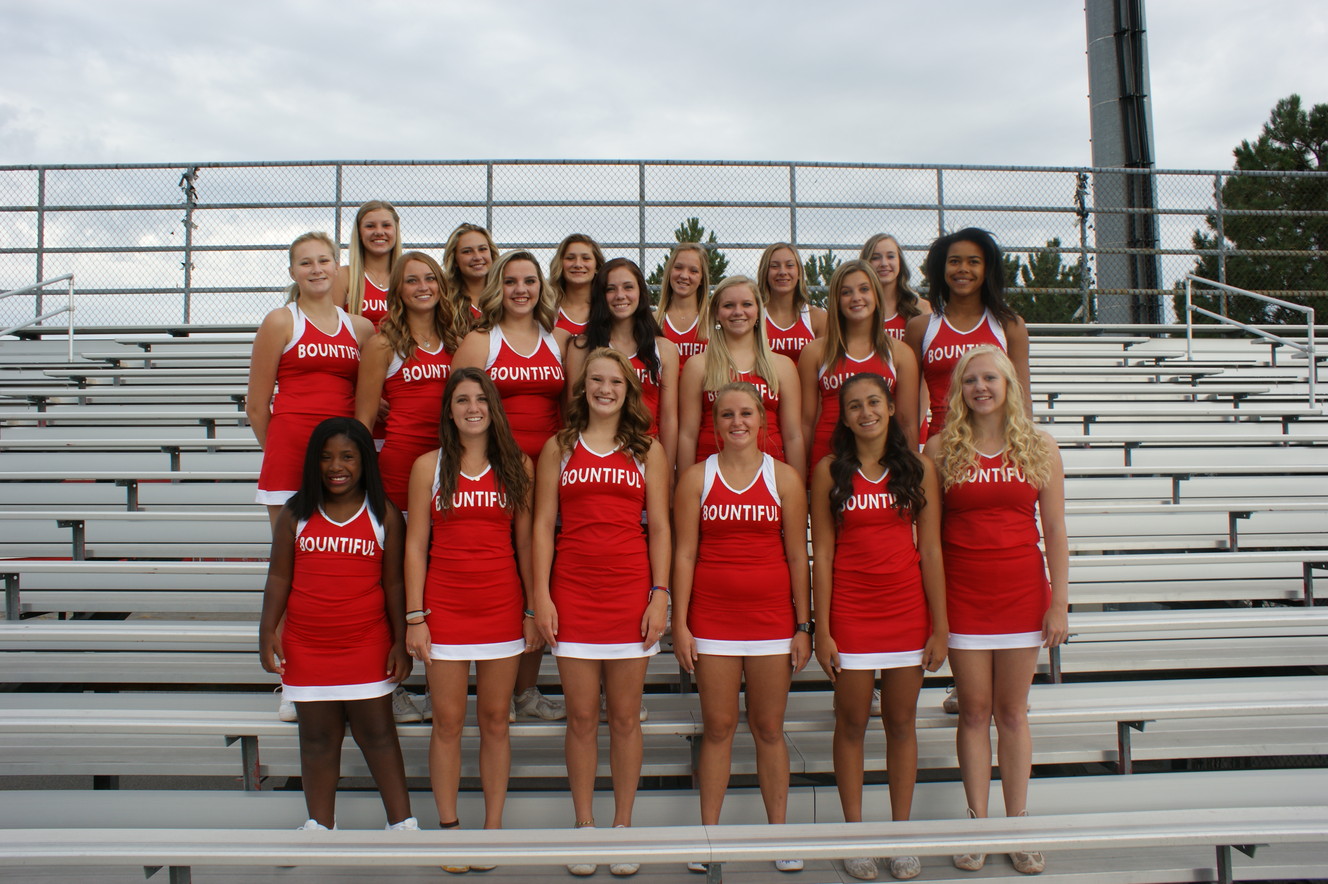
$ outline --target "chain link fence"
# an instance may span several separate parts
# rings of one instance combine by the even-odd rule
[[[373,198],[391,201],[400,211],[402,244],[438,255],[453,226],[465,220],[486,225],[502,248],[527,247],[547,261],[561,237],[576,230],[598,239],[608,255],[633,257],[648,274],[664,260],[681,224],[695,217],[729,260],[729,273],[754,274],[761,249],[776,240],[797,243],[803,258],[849,259],[873,233],[889,232],[899,240],[917,283],[927,246],[938,234],[972,225],[991,229],[1009,257],[1013,303],[1031,321],[1121,321],[1108,306],[1141,295],[1165,322],[1173,319],[1175,286],[1189,272],[1320,308],[1328,306],[1328,174],[1060,168],[622,160],[602,161],[303,162],[47,166],[0,166],[0,291],[71,272],[77,277],[79,327],[254,322],[283,300],[287,243],[306,230],[325,230],[345,244],[357,206]],[[57,290],[0,301],[0,328],[31,320],[64,298]],[[1143,175],[1155,196],[1154,208],[1129,207],[1112,195]],[[1257,321],[1284,321],[1255,305],[1220,304]]]

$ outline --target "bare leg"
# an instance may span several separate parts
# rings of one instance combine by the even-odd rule
[[[756,748],[758,780],[769,824],[784,824],[786,816],[790,770],[783,726],[792,671],[789,655],[770,655],[744,657],[746,680],[745,692],[748,723]]]
[[[923,669],[919,666],[881,670],[882,716],[886,737],[886,753],[892,820],[898,821],[909,820],[917,775],[918,753],[916,730],[916,713],[918,697],[923,680]]]
[[[739,714],[738,700],[741,682],[743,658],[700,654],[695,669],[697,687],[701,705],[703,728],[697,771],[699,783],[701,820],[702,825],[718,825],[731,770],[731,750]]]
[[[833,767],[845,822],[862,822],[862,797],[865,762],[864,739],[869,720],[874,670],[840,670],[834,685],[835,728],[833,738]]]
[[[511,766],[511,748],[509,736],[508,705],[520,660],[519,656],[493,660],[477,661],[477,716],[480,732],[479,760],[481,784],[485,800],[485,828],[501,828]]]
[[[949,657],[960,699],[959,721],[957,732],[957,752],[968,806],[978,818],[986,818],[989,799],[992,758],[990,736],[993,687],[993,651],[982,649],[951,649]]]
[[[536,685],[544,654],[543,650],[530,653],[523,653],[520,657],[519,667],[514,689],[514,694],[519,694],[525,690]]]
[[[643,742],[640,718],[640,709],[644,680],[649,657],[603,661],[604,683],[610,738],[610,764],[615,802],[613,826],[630,826],[635,797],[639,784],[643,753]]]
[[[302,785],[309,817],[329,829],[334,826],[336,789],[340,776],[340,759],[345,730],[346,714],[343,703],[337,701],[297,702]]]
[[[465,715],[468,689],[469,661],[433,660],[425,667],[432,707],[432,727],[429,748],[429,769],[431,786],[440,822],[449,823],[458,819],[457,803],[461,764],[461,738]],[[506,721],[506,708],[504,707],[504,724]]]
[[[994,675],[993,710],[998,737],[997,752],[1006,816],[1017,816],[1026,809],[1028,785],[1031,774],[1031,738],[1027,716],[1029,690],[1036,667],[1039,648],[1002,649],[994,651]]]
[[[565,760],[577,823],[593,820],[593,794],[598,755],[599,704],[602,661],[556,657],[563,686],[567,708],[567,724],[565,734]]]
[[[389,824],[395,824],[412,816],[401,751],[391,706],[391,694],[371,699],[348,701],[344,704],[352,735],[365,758],[380,794]]]

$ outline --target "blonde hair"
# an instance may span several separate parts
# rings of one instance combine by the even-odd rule
[[[446,279],[447,289],[454,306],[453,314],[458,336],[464,336],[476,324],[472,319],[469,300],[466,296],[464,280],[456,259],[460,238],[467,233],[478,233],[483,236],[490,252],[490,274],[497,259],[498,251],[492,236],[485,227],[464,221],[452,231],[445,243],[441,265]]]
[[[865,274],[872,289],[875,303],[870,319],[872,350],[888,365],[894,368],[891,347],[884,326],[883,288],[875,272],[865,261],[855,259],[843,262],[835,270],[828,284],[827,297],[827,318],[825,344],[822,359],[822,368],[828,371],[842,358],[847,355],[844,332],[844,322],[839,301],[839,290],[851,273],[860,272]]]
[[[767,337],[765,325],[766,316],[765,307],[755,283],[749,276],[728,276],[717,285],[713,294],[705,303],[698,322],[697,339],[708,342],[703,354],[704,361],[703,390],[718,390],[728,383],[737,380],[740,373],[728,348],[726,336],[722,331],[712,335],[711,331],[717,324],[717,312],[724,293],[731,288],[746,285],[753,293],[757,314],[753,331],[756,354],[754,372],[764,380],[772,396],[778,396],[778,378]]]
[[[664,265],[661,278],[658,306],[655,313],[656,319],[662,329],[665,317],[672,304],[673,296],[671,273],[678,256],[684,252],[694,252],[698,255],[700,267],[700,277],[696,291],[698,318],[708,297],[711,282],[709,276],[709,253],[703,244],[691,242],[683,242],[674,247]]]
[[[485,287],[480,297],[479,306],[483,314],[478,327],[488,330],[499,324],[504,317],[503,276],[506,269],[512,262],[527,261],[533,264],[539,283],[539,291],[534,316],[535,320],[544,331],[553,331],[556,314],[541,267],[532,253],[525,250],[513,250],[503,254],[494,261],[489,271]],[[468,302],[463,309],[469,310]]]
[[[795,314],[800,314],[804,308],[810,306],[811,302],[805,275],[805,268],[796,247],[788,242],[777,242],[767,247],[763,252],[759,262],[756,289],[763,303],[768,303],[770,295],[768,280],[770,265],[776,252],[783,249],[789,249],[793,254],[797,274],[792,304]]]
[[[362,205],[356,213],[349,241],[347,307],[347,312],[356,315],[361,315],[363,308],[364,287],[362,278],[364,274],[364,248],[360,238],[360,224],[364,217],[372,211],[385,210],[391,214],[394,225],[394,242],[388,261],[389,273],[395,267],[402,253],[399,216],[397,211],[390,203],[380,200],[373,200]]]
[[[393,267],[387,294],[387,314],[380,323],[379,330],[394,353],[404,361],[408,360],[414,355],[417,344],[410,331],[405,303],[400,291],[404,281],[406,265],[410,262],[418,262],[423,264],[436,276],[440,298],[434,309],[433,327],[447,353],[454,353],[459,340],[452,317],[453,305],[448,297],[445,279],[441,269],[435,260],[423,252],[411,251],[402,254]]]
[[[992,345],[981,345],[966,352],[959,360],[952,375],[946,420],[940,434],[940,448],[937,465],[946,490],[965,481],[978,463],[978,452],[974,441],[973,416],[964,398],[962,379],[972,361],[982,356],[990,356],[1007,387],[1002,415],[1003,422],[1004,458],[1009,464],[1018,468],[1029,483],[1040,489],[1050,481],[1051,462],[1042,436],[1025,412],[1024,393],[1012,363],[1004,351]]]
[[[548,279],[548,284],[555,309],[560,307],[565,296],[563,259],[569,247],[575,244],[584,244],[589,246],[595,259],[595,272],[607,262],[600,246],[594,239],[585,234],[573,233],[564,238],[557,248],[550,264]]]
[[[581,434],[589,424],[589,409],[586,402],[586,380],[591,362],[604,359],[614,362],[626,381],[626,390],[614,440],[634,459],[644,462],[652,441],[649,431],[654,418],[644,402],[641,382],[627,356],[609,347],[602,347],[589,352],[572,386],[563,427],[557,436],[559,446],[565,453],[572,450]]]
[[[332,238],[327,233],[319,231],[311,231],[300,235],[293,240],[288,249],[288,266],[293,267],[296,249],[305,243],[315,241],[322,243],[329,249],[335,263],[339,263],[339,248]],[[299,293],[298,284],[293,282],[288,288],[285,303],[289,304],[298,300]]]

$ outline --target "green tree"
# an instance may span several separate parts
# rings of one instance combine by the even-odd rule
[[[1003,256],[1007,287],[1007,303],[1028,322],[1063,323],[1086,321],[1092,317],[1082,317],[1082,298],[1076,294],[1061,292],[1034,292],[1027,289],[1070,289],[1079,292],[1082,274],[1077,262],[1066,265],[1060,250],[1062,240],[1054,238],[1046,242],[1046,247],[1029,253],[1026,261],[1016,254],[1007,254]]]
[[[1328,261],[1323,254],[1328,245],[1328,179],[1321,177],[1259,176],[1231,176],[1224,181],[1220,194],[1224,212],[1220,235],[1216,215],[1206,217],[1206,230],[1195,231],[1192,242],[1197,249],[1217,249],[1222,238],[1226,248],[1259,251],[1313,251],[1314,255],[1286,256],[1256,254],[1228,256],[1225,261],[1225,283],[1328,311],[1328,299],[1321,294],[1314,296],[1277,294],[1289,291],[1328,291]],[[1236,171],[1328,172],[1328,104],[1317,104],[1306,112],[1298,94],[1278,100],[1256,141],[1243,140],[1233,151]],[[1259,323],[1304,322],[1304,314],[1238,295],[1228,295],[1224,312],[1221,293],[1196,295],[1195,304],[1242,321]],[[1193,274],[1209,279],[1219,280],[1219,257],[1211,255],[1197,258]],[[1251,210],[1279,212],[1275,215],[1243,215],[1230,212]],[[1185,308],[1182,296],[1177,302],[1178,313]],[[1318,212],[1318,217],[1295,213]]]
[[[705,243],[709,267],[709,278],[712,286],[725,277],[728,265],[728,260],[724,253],[715,247],[719,240],[713,231],[708,233],[697,217],[689,217],[674,232],[675,240],[680,243],[684,242]],[[647,283],[652,286],[660,285],[663,275],[663,263],[659,263],[647,277]]]
[[[804,263],[804,272],[807,286],[812,288],[828,286],[831,279],[836,269],[842,262],[836,258],[831,250],[827,250],[824,255],[810,255]],[[812,302],[817,306],[824,307],[828,299],[827,293],[823,291],[812,291],[811,296]]]

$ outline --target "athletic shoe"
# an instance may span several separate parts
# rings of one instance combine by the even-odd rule
[[[986,858],[986,853],[970,853],[952,856],[953,865],[958,869],[966,871],[977,871],[982,869],[985,864]],[[977,819],[976,814],[972,808],[967,808],[967,817],[970,819]]]
[[[583,862],[567,864],[567,870],[571,875],[584,877],[594,875],[597,869],[597,864]],[[579,823],[573,828],[593,828],[594,824],[592,820],[584,823]]]
[[[421,715],[423,721],[432,721],[431,694],[426,692],[417,699],[415,703]]]
[[[278,716],[279,720],[286,722],[297,722],[298,716],[295,703],[287,699],[283,692],[278,689],[278,691],[281,695],[279,702]]]
[[[778,860],[774,861],[774,866],[778,871],[785,872],[795,872],[802,871],[804,867],[804,862],[799,859],[786,859],[784,860]]]
[[[887,858],[888,869],[892,877],[898,880],[907,880],[917,877],[920,873],[922,868],[919,858],[915,856],[900,856],[898,857]]]
[[[869,712],[870,716],[878,718],[881,714],[881,703],[882,701],[880,689],[873,689]]]
[[[509,700],[509,705],[508,720],[509,724],[516,722],[516,717],[515,697],[511,697]]]
[[[397,823],[389,823],[384,828],[389,831],[419,831],[420,829],[417,819],[412,816]]]
[[[608,722],[607,699],[602,694],[600,708],[600,722]],[[642,723],[648,721],[648,711],[643,701],[640,706],[639,719]]]
[[[706,863],[698,862],[689,862],[686,867],[689,872],[705,874],[708,870],[708,866]]]
[[[948,691],[941,705],[944,712],[951,714],[958,714],[959,710],[959,700],[957,692],[957,687],[951,687]]]
[[[845,871],[853,877],[862,880],[876,880],[878,873],[878,869],[875,860],[871,858],[851,858],[844,861]]]
[[[329,831],[329,829],[310,817],[302,826],[297,827],[297,831]]]
[[[637,873],[640,867],[640,863],[622,862],[616,862],[610,864],[609,868],[612,875],[621,877],[633,875]],[[614,828],[625,828],[624,825],[619,824]]]
[[[1008,855],[1016,871],[1023,874],[1039,874],[1045,870],[1045,858],[1040,852],[1016,851]],[[1028,817],[1027,809],[1021,812],[1016,816],[1023,817]]]
[[[392,711],[395,722],[406,723],[419,722],[423,720],[422,714],[415,704],[409,693],[405,689],[398,685],[392,694]]]
[[[471,866],[462,865],[444,865],[440,868],[445,872],[451,874],[463,874],[468,872],[471,870]]]
[[[515,698],[515,712],[521,716],[549,721],[561,720],[566,718],[566,709],[563,703],[545,697],[537,687],[533,686],[519,693]]]

